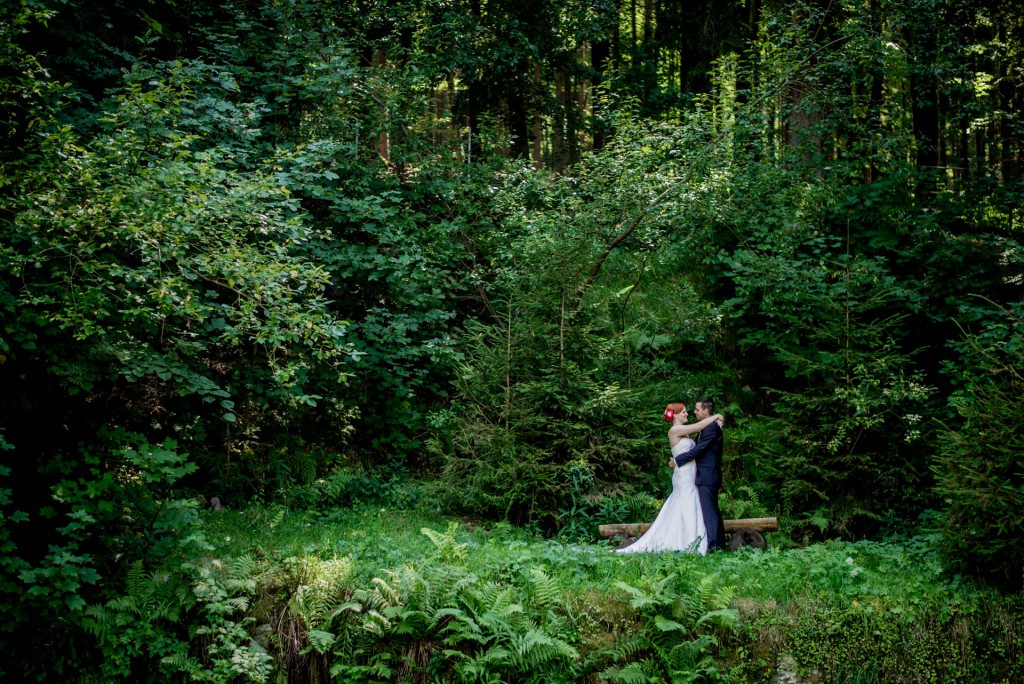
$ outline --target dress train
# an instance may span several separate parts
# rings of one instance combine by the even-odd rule
[[[672,491],[655,520],[645,534],[627,548],[617,550],[620,553],[675,551],[695,552],[705,556],[707,552],[707,535],[698,493],[695,484],[696,464],[692,461],[674,469],[672,477]],[[671,449],[673,458],[691,449],[696,444],[692,439],[684,438]]]

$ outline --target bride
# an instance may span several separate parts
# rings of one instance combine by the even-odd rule
[[[636,542],[617,552],[624,553],[664,551],[690,551],[705,555],[707,551],[707,537],[704,520],[695,484],[696,465],[693,460],[673,469],[672,491],[652,525]],[[670,465],[675,466],[675,457],[693,448],[696,442],[688,436],[697,433],[715,421],[722,422],[722,414],[715,414],[693,424],[687,424],[688,413],[685,404],[673,403],[665,407],[665,420],[672,423],[668,435],[671,452]]]

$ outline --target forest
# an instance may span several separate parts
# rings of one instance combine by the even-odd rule
[[[1024,682],[1024,6],[993,0],[173,0],[7,0],[0,9],[0,682],[21,682]],[[653,521],[670,488],[663,408],[707,395],[725,417],[723,516],[778,518],[766,548],[698,556],[682,553],[615,555],[599,524]]]

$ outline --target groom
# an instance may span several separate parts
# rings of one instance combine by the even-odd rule
[[[695,482],[708,536],[708,552],[725,550],[725,535],[724,526],[718,506],[718,496],[722,481],[722,466],[723,434],[718,422],[713,422],[702,430],[694,447],[675,458],[678,467],[692,460],[696,462]],[[695,417],[699,421],[714,414],[714,403],[709,397],[701,397],[695,404]]]

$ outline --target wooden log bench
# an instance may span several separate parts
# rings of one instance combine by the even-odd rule
[[[730,549],[734,551],[741,547],[746,546],[762,549],[767,546],[762,533],[778,531],[778,521],[776,517],[762,518],[732,519],[723,521],[726,533],[731,535],[730,544]],[[623,547],[643,535],[650,527],[652,523],[623,523],[599,525],[599,532],[602,537],[607,538],[619,537],[624,543]]]

